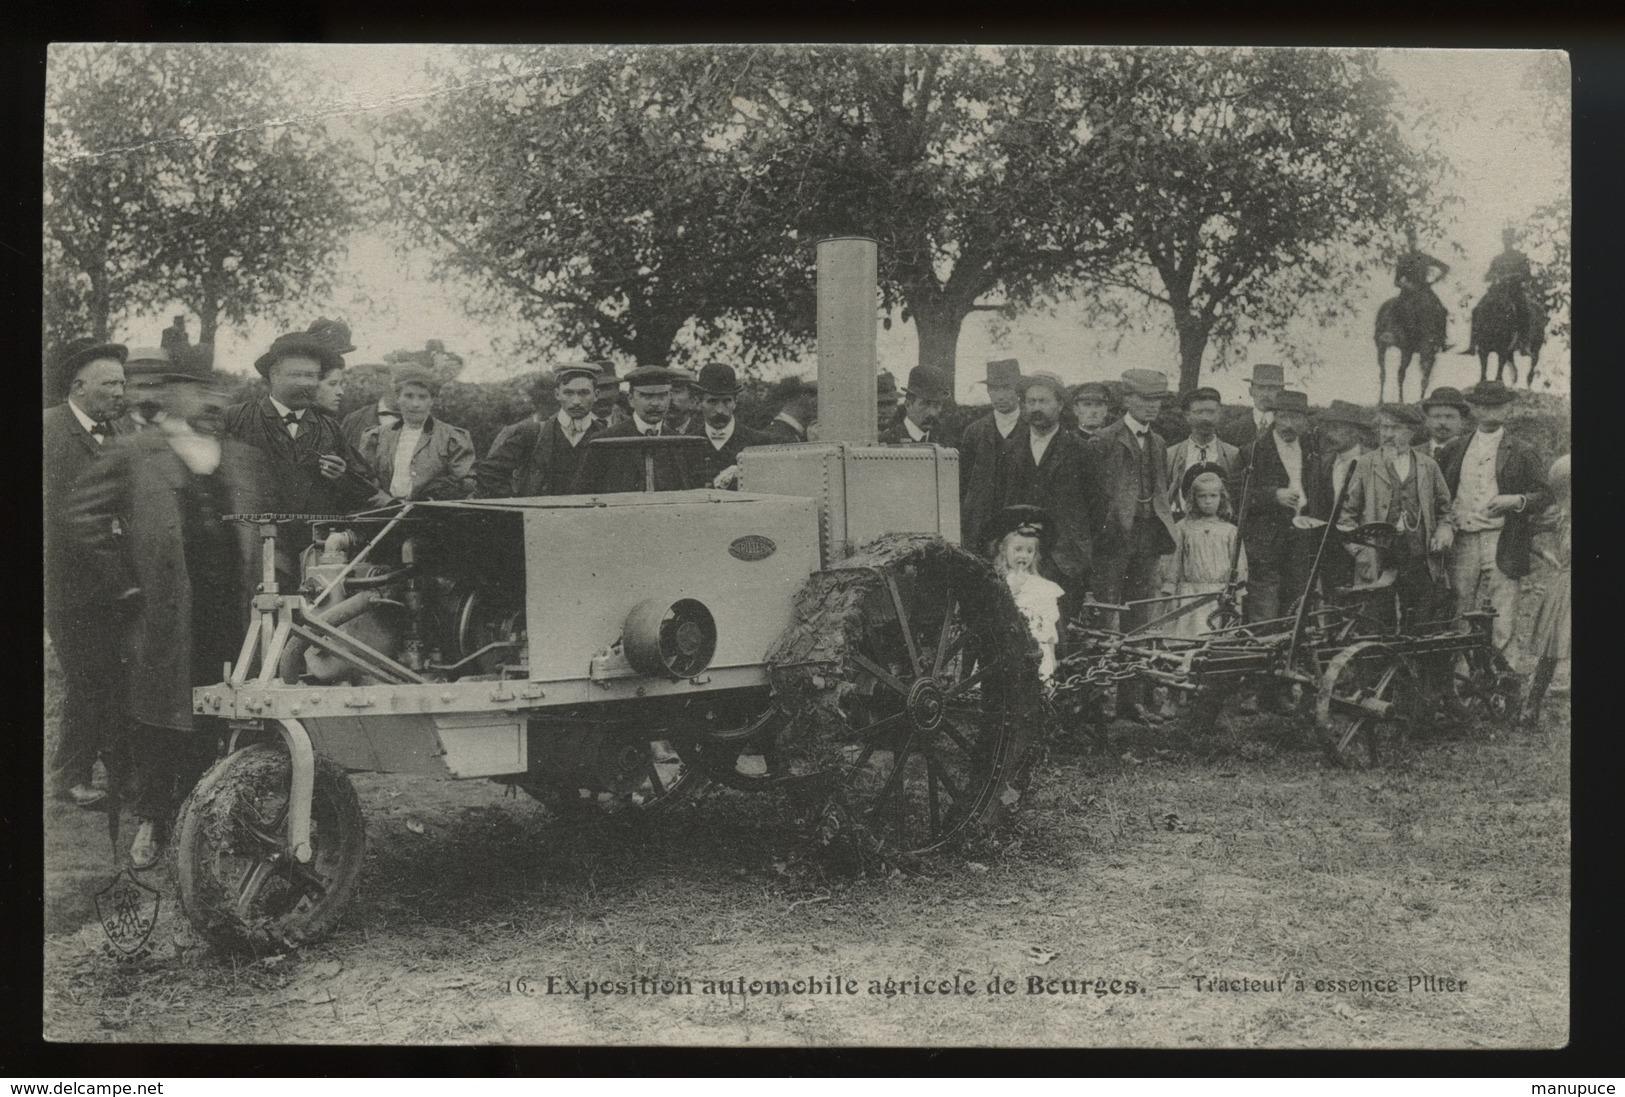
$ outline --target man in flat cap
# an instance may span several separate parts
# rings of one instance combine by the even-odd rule
[[[1546,481],[1544,465],[1528,445],[1505,434],[1504,423],[1516,395],[1499,380],[1479,382],[1462,395],[1472,409],[1476,430],[1445,445],[1439,463],[1451,496],[1455,537],[1451,552],[1451,579],[1458,615],[1475,610],[1487,601],[1497,613],[1493,626],[1494,643],[1512,665],[1518,665],[1514,627],[1517,617],[1520,580],[1529,573],[1534,521],[1554,499]]]
[[[1351,471],[1368,452],[1362,442],[1362,436],[1370,427],[1372,416],[1366,409],[1342,400],[1336,400],[1318,417],[1316,425],[1316,455],[1305,477],[1306,515],[1324,522],[1336,522],[1337,516],[1334,512],[1339,494]],[[1321,588],[1336,601],[1335,592],[1356,583],[1354,554],[1358,547],[1333,541],[1322,563]]]
[[[1450,494],[1439,467],[1431,457],[1413,450],[1410,437],[1423,421],[1419,412],[1407,405],[1393,404],[1378,408],[1380,447],[1358,462],[1338,519],[1338,528],[1347,531],[1380,522],[1396,530],[1390,545],[1384,549],[1356,545],[1356,578],[1363,584],[1375,583],[1386,568],[1395,571],[1393,590],[1402,620],[1397,623],[1402,632],[1410,625],[1434,620],[1441,606],[1438,592],[1446,582],[1447,554],[1453,542]],[[1395,598],[1379,597],[1369,607],[1379,620],[1392,621]]]
[[[696,376],[685,368],[669,367],[672,378],[671,403],[667,416],[666,427],[671,433],[683,434],[694,433],[691,429],[699,423],[699,417],[697,407],[698,395],[693,389]]]
[[[1150,427],[1169,391],[1167,375],[1155,370],[1129,369],[1120,378],[1125,416],[1096,434],[1088,443],[1096,471],[1093,511],[1095,517],[1093,590],[1101,601],[1118,604],[1155,597],[1160,589],[1162,557],[1175,549],[1167,470],[1167,445]],[[1117,711],[1154,724],[1161,720],[1144,705],[1144,689],[1137,680],[1120,684]],[[1129,614],[1122,627],[1129,630],[1155,615],[1141,608]]]
[[[1076,433],[1061,429],[1061,413],[1068,396],[1065,385],[1053,373],[1037,372],[1021,379],[1023,422],[1006,442],[997,467],[1000,475],[995,513],[1016,505],[1040,506],[1049,514],[1051,540],[1040,572],[1067,591],[1062,613],[1069,614],[1088,588],[1093,555],[1089,501],[1095,468],[1087,445]],[[975,551],[986,556],[990,547],[982,543],[966,544]]]
[[[1216,431],[1222,413],[1222,397],[1215,388],[1201,387],[1184,394],[1181,400],[1189,433],[1185,439],[1168,446],[1166,452],[1166,481],[1169,486],[1170,510],[1176,520],[1184,514],[1184,504],[1179,489],[1187,469],[1204,464],[1217,465],[1226,480],[1239,464],[1239,449],[1217,436]]]
[[[1078,384],[1071,392],[1072,406],[1077,422],[1077,431],[1083,439],[1088,440],[1111,421],[1114,397],[1107,385],[1097,380]]]
[[[133,743],[140,788],[132,808],[140,823],[130,853],[135,869],[154,865],[180,803],[216,755],[220,720],[194,717],[192,688],[219,681],[222,663],[235,657],[247,626],[249,601],[261,574],[259,538],[251,525],[222,522],[222,515],[267,511],[263,453],[218,433],[227,396],[216,387],[202,361],[194,360],[171,367],[163,393],[165,415],[152,427],[123,441],[87,471],[69,518],[87,589],[104,604],[126,607],[133,624],[126,633],[130,666],[128,699],[135,724]],[[121,536],[110,532],[115,521],[123,526]]]
[[[735,490],[739,487],[739,452],[746,447],[773,444],[764,432],[751,429],[738,421],[735,414],[737,398],[743,388],[731,366],[721,363],[707,363],[700,371],[693,387],[699,398],[699,417],[687,433],[707,438],[709,446],[697,461],[703,486]]]
[[[1450,441],[1466,433],[1470,427],[1471,409],[1457,389],[1450,387],[1438,387],[1421,404],[1421,409],[1426,419],[1427,438],[1417,446],[1437,462],[1441,452]]]
[[[763,430],[773,444],[788,444],[809,441],[807,428],[817,417],[817,386],[797,378],[791,378],[781,386],[781,411]]]
[[[962,544],[972,544],[977,534],[994,512],[996,486],[999,480],[998,461],[1005,444],[1021,423],[1021,410],[1019,394],[1020,368],[1016,358],[987,362],[986,383],[991,410],[970,423],[963,431],[958,445],[961,498]]]
[[[1249,386],[1250,395],[1253,406],[1250,414],[1233,417],[1221,426],[1218,432],[1221,438],[1243,450],[1248,449],[1254,441],[1268,432],[1273,418],[1272,406],[1277,396],[1285,387],[1283,367],[1277,364],[1259,363],[1254,366]]]
[[[951,391],[947,376],[933,366],[919,365],[910,370],[904,393],[903,417],[893,428],[882,433],[878,440],[882,444],[925,443],[935,441],[933,430],[941,413],[951,401]]]
[[[125,414],[125,346],[84,337],[69,343],[55,353],[49,374],[63,400],[43,413],[45,592],[46,627],[64,675],[63,713],[51,766],[53,794],[86,808],[99,803],[107,793],[92,787],[92,770],[99,751],[113,743],[111,735],[122,723],[122,656],[116,642],[121,629],[119,611],[96,601],[82,581],[81,561],[66,521],[79,483],[89,468],[111,454],[117,440],[134,432]]]
[[[1305,479],[1316,457],[1308,434],[1308,400],[1303,392],[1282,390],[1270,404],[1271,427],[1243,449],[1241,466],[1232,474],[1231,495],[1240,505],[1242,482],[1246,482],[1246,527],[1241,533],[1250,568],[1245,614],[1248,623],[1278,618],[1289,612],[1306,585],[1312,557],[1314,531],[1296,527],[1293,520],[1306,512],[1309,503]]]
[[[269,393],[258,400],[237,404],[226,410],[221,433],[258,449],[265,456],[273,512],[336,515],[389,504],[391,496],[380,488],[363,455],[345,439],[339,422],[313,406],[323,367],[342,361],[327,339],[296,331],[276,338],[269,350],[255,361],[255,368],[268,383]],[[292,576],[294,559],[304,546],[298,540],[309,533],[308,523],[288,529],[279,542],[282,570]]]
[[[499,434],[486,458],[477,463],[477,496],[486,497],[568,495],[586,452],[585,441],[606,430],[592,414],[600,368],[592,362],[572,362],[561,365],[536,383],[532,393],[539,412],[550,388],[559,410],[543,420],[534,415],[506,428]]]
[[[595,440],[636,437],[679,437],[667,427],[665,420],[670,408],[671,372],[663,367],[643,366],[629,372],[625,377],[632,414],[628,420],[595,435]],[[572,488],[572,494],[598,494],[645,491],[645,464],[643,454],[629,449],[612,450],[588,444]],[[688,450],[662,449],[654,452],[655,491],[692,489],[703,486],[699,463]]]

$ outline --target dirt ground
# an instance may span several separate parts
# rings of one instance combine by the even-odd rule
[[[1055,746],[1015,832],[909,874],[855,874],[804,853],[777,800],[713,788],[660,821],[564,820],[492,783],[357,775],[370,838],[360,897],[332,937],[301,952],[247,959],[210,954],[176,922],[176,886],[167,864],[140,877],[162,895],[152,955],[131,963],[107,956],[94,898],[113,876],[105,816],[47,804],[44,1034],[57,1041],[195,1042],[1272,1047],[1558,1047],[1569,1029],[1569,711],[1566,695],[1552,697],[1541,728],[1486,736],[1428,734],[1382,771],[1328,769],[1302,733],[1280,717],[1230,718],[1194,743],[1169,730],[1120,734],[1107,755]]]

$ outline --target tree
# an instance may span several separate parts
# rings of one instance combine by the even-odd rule
[[[741,86],[747,125],[765,134],[758,146],[775,150],[764,165],[777,191],[797,196],[797,226],[803,239],[856,233],[878,239],[883,303],[917,326],[918,362],[955,375],[957,343],[965,318],[978,311],[1014,312],[1082,262],[1112,264],[1124,245],[1118,238],[1084,231],[1071,209],[1077,188],[1099,170],[1086,120],[1109,117],[1113,106],[1098,100],[1096,71],[1085,51],[897,46],[874,48],[796,46],[760,51]]]
[[[1092,232],[1119,243],[1078,264],[1073,273],[1110,310],[1134,299],[1166,307],[1180,344],[1180,390],[1197,387],[1209,341],[1275,334],[1294,316],[1313,315],[1325,323],[1342,314],[1355,278],[1379,255],[1392,253],[1407,224],[1426,237],[1436,230],[1437,210],[1429,196],[1442,162],[1428,150],[1412,148],[1402,136],[1392,83],[1380,73],[1372,52],[1206,48],[1094,51],[1096,96],[1109,112],[1091,123],[1093,167],[1070,191],[1068,204]]]
[[[1549,333],[1567,342],[1570,334],[1572,199],[1567,192],[1534,210],[1528,225],[1528,249],[1536,270],[1534,279],[1542,292],[1551,322]],[[1533,103],[1540,128],[1548,139],[1551,151],[1567,160],[1570,154],[1572,114],[1570,70],[1566,55],[1556,50],[1532,54],[1520,86]]]
[[[105,335],[112,320],[130,310],[180,302],[200,317],[199,343],[213,344],[221,321],[236,324],[261,313],[280,317],[329,291],[336,260],[355,214],[345,161],[319,127],[291,121],[298,114],[292,81],[302,78],[293,58],[270,46],[121,45],[54,48],[47,130],[46,226],[64,263],[46,276],[65,308],[78,296],[95,332]]]
[[[373,161],[378,194],[413,242],[435,246],[439,269],[472,280],[471,310],[498,323],[523,325],[519,339],[527,350],[543,353],[559,342],[645,364],[681,363],[699,345],[727,334],[738,342],[745,365],[801,349],[811,332],[810,258],[783,210],[786,198],[763,185],[750,135],[734,124],[731,91],[749,57],[739,50],[688,48],[609,51],[566,67],[556,49],[481,49],[464,54],[461,86],[439,96],[421,111],[394,115]]]

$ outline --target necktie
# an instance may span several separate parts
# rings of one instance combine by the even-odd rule
[[[110,422],[104,420],[100,420],[93,423],[90,429],[91,433],[98,438],[98,441],[104,441],[112,432],[112,428]]]
[[[654,437],[658,435],[658,428],[649,428],[644,431],[645,436]]]
[[[714,443],[720,446],[726,443],[729,437],[725,432],[708,432],[710,440]]]
[[[1198,448],[1199,452],[1198,463],[1203,464],[1207,463],[1207,445],[1199,445]]]
[[[290,411],[283,416],[282,420],[289,428],[290,435],[297,436],[300,422],[300,416],[298,412]]]

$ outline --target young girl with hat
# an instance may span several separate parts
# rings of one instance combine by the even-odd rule
[[[1571,658],[1571,527],[1570,455],[1558,457],[1549,470],[1548,483],[1558,500],[1540,521],[1539,528],[1551,538],[1550,547],[1540,547],[1535,550],[1550,570],[1532,630],[1531,646],[1538,659],[1522,715],[1523,722],[1531,726],[1538,722],[1542,700],[1554,677],[1559,662]]]
[[[1060,618],[1059,600],[1064,592],[1062,587],[1039,574],[1044,526],[1047,516],[1041,508],[1021,504],[1007,508],[993,519],[992,535],[999,538],[994,560],[994,569],[1006,582],[1016,603],[1041,651],[1040,677],[1047,681],[1053,676],[1056,664],[1055,654]]]
[[[1210,463],[1193,466],[1184,476],[1182,486],[1185,514],[1176,526],[1176,546],[1162,592],[1181,599],[1163,610],[1168,613],[1198,596],[1222,592],[1229,578],[1232,556],[1237,553],[1238,528],[1233,524],[1230,500],[1220,466]],[[1207,612],[1197,608],[1170,622],[1169,635],[1193,640],[1206,631]],[[1245,578],[1246,564],[1244,549],[1238,556],[1238,578]]]

